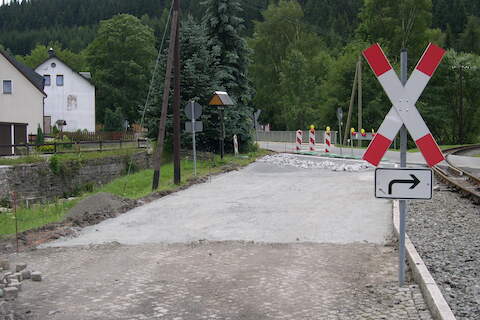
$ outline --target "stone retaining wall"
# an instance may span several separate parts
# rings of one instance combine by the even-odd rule
[[[141,152],[130,156],[115,156],[97,159],[78,161],[60,162],[57,166],[53,165],[51,158],[48,162],[10,166],[0,166],[0,200],[11,199],[12,192],[16,192],[19,200],[36,202],[74,195],[80,191],[86,190],[101,185],[108,183],[117,178],[126,174],[130,160],[133,159],[132,166],[135,170],[150,168],[151,164],[151,156],[145,152]]]

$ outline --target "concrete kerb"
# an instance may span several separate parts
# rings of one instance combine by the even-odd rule
[[[419,285],[425,300],[434,319],[439,320],[454,320],[456,319],[453,313],[432,276],[426,266],[409,237],[406,235],[405,243],[407,259],[414,279]],[[399,235],[399,201],[395,200],[393,203],[393,216],[394,232],[398,239]]]

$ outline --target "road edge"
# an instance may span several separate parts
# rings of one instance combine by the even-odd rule
[[[451,309],[442,294],[436,283],[416,249],[413,243],[410,239],[407,233],[405,241],[405,244],[407,256],[407,260],[413,275],[414,279],[420,287],[422,293],[433,318],[437,320],[456,320],[456,319]],[[398,239],[399,236],[399,218],[400,214],[399,209],[399,200],[394,200],[392,205],[393,209],[393,216],[394,232]]]

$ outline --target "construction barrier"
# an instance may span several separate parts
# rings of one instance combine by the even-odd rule
[[[236,157],[239,153],[239,149],[237,135],[234,135],[233,137],[234,151]]]
[[[331,151],[331,132],[330,127],[327,127],[325,133],[325,146],[326,144],[325,151],[326,153],[330,153]]]
[[[296,151],[300,151],[301,149],[302,142],[303,138],[303,134],[302,130],[297,130],[296,133]]]
[[[311,151],[315,151],[315,142],[316,144],[315,137],[315,129],[313,125],[310,127],[309,134],[309,150]]]

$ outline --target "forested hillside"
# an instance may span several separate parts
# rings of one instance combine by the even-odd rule
[[[257,109],[263,110],[262,121],[271,124],[275,130],[294,130],[311,125],[336,127],[335,110],[340,107],[347,113],[356,66],[361,50],[378,41],[397,68],[399,50],[405,45],[409,51],[409,64],[412,69],[429,41],[450,50],[418,104],[420,110],[440,143],[472,142],[478,140],[480,132],[480,71],[480,0],[182,0],[182,45],[184,102],[195,96],[205,102],[205,92],[217,88],[231,90],[241,108],[226,119],[240,131],[233,131],[248,140],[248,114]],[[41,0],[19,1],[13,0],[7,5],[0,7],[0,45],[27,65],[34,66],[47,57],[47,47],[53,46],[58,55],[75,68],[91,71],[97,88],[97,120],[113,128],[115,124],[108,122],[114,118],[121,124],[124,117],[132,123],[141,119],[140,110],[145,101],[156,55],[169,14],[171,0]],[[364,62],[363,83],[363,122],[366,130],[378,127],[391,105],[374,77]],[[165,58],[162,54],[156,76],[153,101],[147,121],[154,132]],[[357,120],[354,112],[352,126]],[[216,121],[212,113],[209,121]]]

